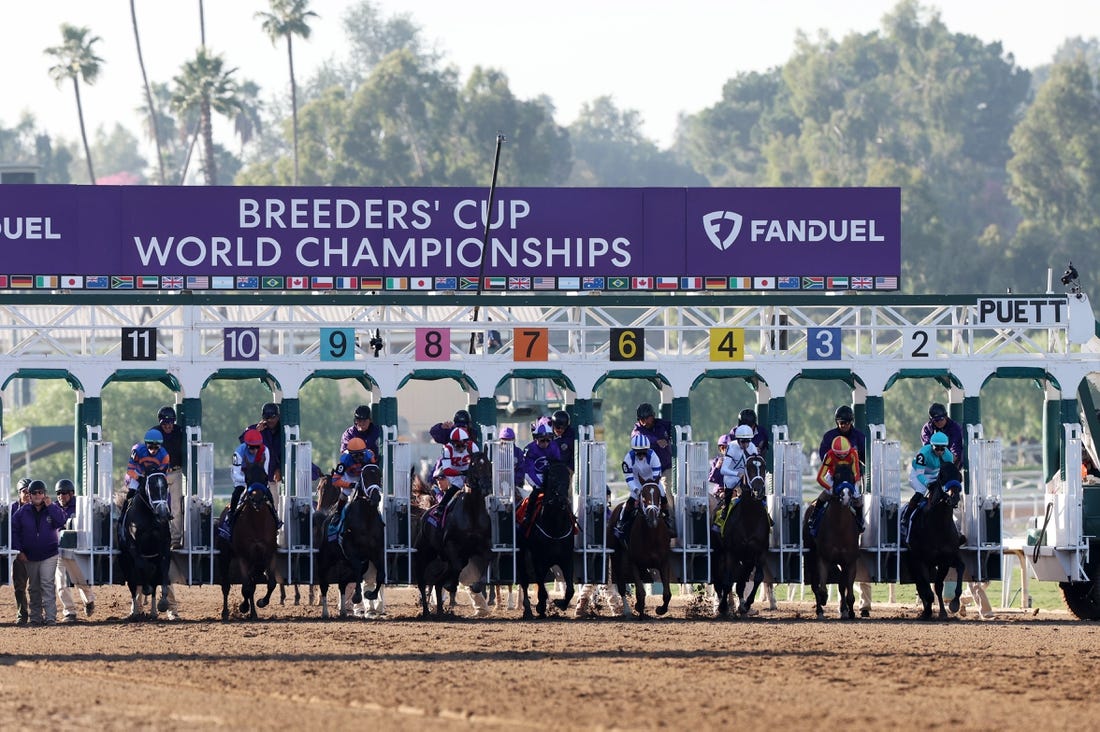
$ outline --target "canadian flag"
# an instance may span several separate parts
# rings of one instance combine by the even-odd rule
[[[306,277],[287,277],[287,289],[306,289],[308,286]]]

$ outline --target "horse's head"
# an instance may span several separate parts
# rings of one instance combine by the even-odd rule
[[[492,490],[492,464],[486,453],[479,452],[472,455],[469,466],[465,474],[466,487],[472,492],[480,496],[488,495]]]
[[[833,494],[839,500],[842,505],[847,506],[860,498],[862,494],[856,481],[852,467],[846,464],[841,464],[836,467],[832,475],[833,485]]]
[[[167,520],[171,513],[170,506],[170,497],[167,479],[163,473],[153,473],[145,477],[144,485],[146,497],[155,516],[159,519]]]
[[[758,455],[751,455],[746,459],[745,466],[745,481],[748,489],[747,494],[758,500],[764,500],[766,492],[766,462],[762,456]]]
[[[941,467],[936,479],[929,484],[928,489],[929,506],[934,506],[941,503],[945,503],[953,509],[959,504],[962,493],[962,475],[955,463],[945,462]]]
[[[261,508],[266,501],[267,491],[266,485],[261,483],[256,482],[249,485],[245,493],[244,497],[250,508],[257,510]]]
[[[661,493],[659,485],[651,482],[643,485],[639,495],[639,507],[647,525],[651,529],[656,528],[660,520],[661,500]]]
[[[569,492],[571,475],[568,466],[563,463],[551,463],[545,471],[543,486],[543,506],[559,511],[565,511],[571,509]]]

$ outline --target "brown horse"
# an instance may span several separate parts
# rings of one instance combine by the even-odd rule
[[[745,587],[757,572],[762,573],[763,557],[768,548],[770,529],[770,521],[765,504],[766,463],[760,455],[752,455],[745,462],[745,479],[738,501],[730,510],[724,525],[722,535],[714,547],[714,588],[719,600],[718,611],[721,616],[727,615],[730,605],[729,594],[735,589],[738,602],[738,613],[743,616],[748,615],[759,583],[745,597]]]
[[[223,599],[222,621],[229,620],[228,597],[233,569],[240,578],[242,598],[238,611],[253,620],[257,619],[256,607],[267,607],[276,585],[276,571],[277,525],[268,505],[266,485],[252,484],[242,496],[237,518],[234,523],[231,542],[227,542],[219,533],[217,539]],[[267,594],[258,600],[254,597],[256,588],[261,582],[267,585]],[[220,519],[224,523],[228,516],[228,506]]]
[[[540,618],[545,618],[549,598],[545,583],[552,567],[559,566],[565,587],[564,598],[553,601],[558,610],[566,610],[574,594],[574,537],[576,521],[573,513],[570,492],[571,470],[565,463],[554,462],[546,469],[540,505],[528,505],[525,510],[537,511],[531,523],[530,536],[517,536],[519,551],[517,562],[518,578],[522,601],[524,619],[532,619],[533,615],[527,585],[535,582],[538,594],[536,609]]]
[[[658,570],[663,589],[663,603],[654,610],[660,616],[666,613],[671,600],[670,567],[670,533],[661,512],[661,492],[658,483],[647,483],[642,487],[638,500],[638,509],[642,518],[633,522],[628,540],[625,544],[614,537],[613,531],[624,505],[617,506],[608,524],[607,543],[615,550],[612,559],[613,580],[623,600],[624,616],[629,616],[630,610],[625,600],[627,583],[634,582],[636,597],[635,610],[641,618],[645,618],[645,582],[649,581],[651,570]]]
[[[859,557],[859,526],[856,511],[862,510],[862,498],[855,484],[854,476],[849,466],[839,466],[833,476],[834,484],[817,524],[816,537],[811,528],[812,512],[807,512],[803,527],[804,544],[807,548],[806,568],[815,597],[815,611],[818,618],[822,618],[827,600],[827,585],[830,573],[836,574],[840,604],[840,618],[854,620],[854,583]]]

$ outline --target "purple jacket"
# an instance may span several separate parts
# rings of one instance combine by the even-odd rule
[[[380,465],[381,461],[380,458],[379,445],[382,435],[380,427],[372,421],[369,427],[364,431],[358,430],[354,424],[347,428],[341,437],[340,452],[346,451],[348,442],[352,439],[357,437],[365,441],[366,446],[375,456],[372,462]]]
[[[66,520],[65,512],[58,504],[52,503],[47,507],[36,509],[31,503],[24,506],[12,516],[12,548],[25,554],[28,561],[42,561],[58,554],[59,530],[64,527]]]
[[[964,453],[964,445],[963,430],[961,425],[950,418],[949,417],[942,428],[937,428],[932,421],[926,422],[922,428],[921,435],[921,441],[923,446],[929,444],[932,435],[938,431],[943,432],[948,438],[948,448],[955,457],[956,455],[956,461],[960,461]]]
[[[541,487],[543,482],[544,474],[551,462],[562,462],[562,456],[557,444],[551,441],[545,448],[538,445],[538,443],[533,441],[525,447],[524,456],[525,475],[530,486]]]
[[[662,473],[669,470],[673,467],[672,452],[672,425],[670,421],[658,418],[654,422],[652,427],[648,428],[639,422],[634,425],[632,436],[638,434],[646,436],[650,441],[650,447],[657,455],[660,461]],[[659,439],[666,441],[666,446],[662,447],[658,444]]]

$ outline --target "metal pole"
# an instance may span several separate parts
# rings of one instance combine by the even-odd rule
[[[481,293],[483,284],[486,254],[491,228],[491,224],[499,166],[500,157],[502,145],[505,140],[503,133],[497,132],[494,161],[485,219],[485,225],[481,252],[479,260],[479,267],[476,292],[478,297]],[[469,354],[474,354],[476,347],[476,331],[471,331],[469,347]],[[475,303],[471,320],[476,323],[479,317],[479,304]]]

